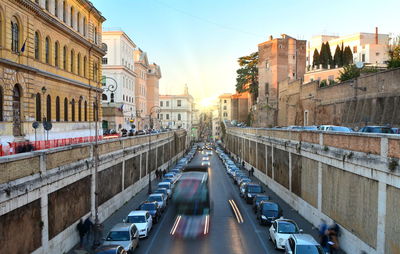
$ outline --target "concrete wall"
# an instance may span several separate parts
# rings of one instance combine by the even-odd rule
[[[269,129],[228,128],[225,143],[227,149],[233,153],[245,159],[247,169],[256,168],[254,175],[267,185],[302,215],[317,227],[321,219],[325,219],[330,223],[335,220],[341,228],[340,247],[348,253],[355,254],[361,253],[380,254],[400,253],[400,237],[399,230],[400,226],[398,217],[400,193],[400,137],[391,135],[327,133],[312,131],[292,131]],[[252,159],[254,150],[249,147],[249,143],[257,149],[256,158],[257,165]],[[237,143],[239,147],[234,147],[236,140],[244,140]]]
[[[152,135],[151,152],[149,152],[149,137],[131,137],[115,140],[101,141],[98,147],[99,160],[98,165],[98,173],[96,174],[94,164],[95,147],[93,143],[81,144],[65,147],[22,154],[0,158],[0,253],[7,253],[12,249],[16,253],[61,253],[69,251],[79,240],[76,226],[80,218],[94,217],[95,211],[95,202],[99,204],[98,215],[101,222],[108,217],[139,191],[148,184],[149,170],[162,169],[166,168],[182,155],[187,146],[186,141],[186,131],[179,131]],[[96,201],[95,190],[98,194]]]

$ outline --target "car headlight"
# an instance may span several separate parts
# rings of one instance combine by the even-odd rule
[[[261,215],[261,217],[263,220],[267,220],[267,218],[263,215]]]
[[[250,198],[251,198],[251,195],[249,194],[246,195]]]

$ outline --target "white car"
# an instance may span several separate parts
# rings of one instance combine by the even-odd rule
[[[170,182],[162,182],[158,183],[158,188],[163,188],[167,189],[168,198],[171,198],[172,194],[172,186]]]
[[[302,230],[298,228],[297,224],[292,220],[280,218],[272,222],[272,224],[269,230],[269,239],[274,243],[275,247],[275,249],[284,249],[285,247],[286,242],[291,235],[293,234],[297,234],[302,233]]]
[[[150,194],[147,200],[148,201],[152,202],[156,201],[158,204],[162,212],[163,211],[166,209],[166,196],[165,198],[164,194],[156,193],[154,194]]]
[[[201,164],[201,166],[210,166],[210,161],[202,161]]]
[[[133,211],[128,214],[128,215],[124,221],[125,223],[129,223],[136,224],[134,225],[138,228],[140,238],[144,238],[148,237],[148,236],[153,224],[152,219],[152,217],[148,211]]]

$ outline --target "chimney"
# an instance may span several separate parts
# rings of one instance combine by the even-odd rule
[[[273,36],[271,34],[269,37],[269,40],[273,40]]]
[[[376,27],[375,30],[375,43],[378,44],[378,27]]]

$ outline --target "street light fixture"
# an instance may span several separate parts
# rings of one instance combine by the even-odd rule
[[[149,116],[149,123],[150,127],[149,140],[149,145],[148,158],[150,157],[151,145],[151,129],[153,128],[152,121],[151,117],[153,113],[159,113],[161,109],[159,106],[154,106],[150,109]],[[152,193],[151,178],[151,168],[150,170],[148,166],[149,173],[148,190],[148,194],[150,194]]]

